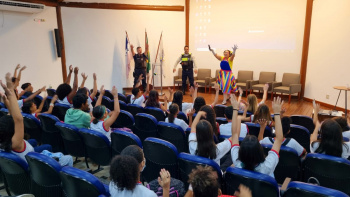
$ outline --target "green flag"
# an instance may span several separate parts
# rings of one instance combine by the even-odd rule
[[[150,60],[150,54],[149,49],[148,47],[147,55],[147,72],[148,74],[151,69]],[[145,36],[146,40],[146,45],[148,46],[148,39],[147,32],[145,32],[146,38]]]

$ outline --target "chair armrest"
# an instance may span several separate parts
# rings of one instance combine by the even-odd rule
[[[194,77],[194,80],[198,80],[198,77]]]
[[[271,82],[267,82],[265,83],[269,85],[269,87],[268,91],[272,91],[272,84],[276,82],[273,81]]]
[[[250,84],[250,88],[251,87],[254,85],[259,84],[259,80],[248,80]]]
[[[178,77],[180,76],[174,76],[173,79],[174,81],[180,78]]]
[[[206,85],[210,85],[211,81],[211,77],[205,77],[205,83]]]
[[[297,93],[301,91],[301,84],[290,84],[290,93],[292,94]]]
[[[282,82],[273,82],[272,85],[272,90],[277,87],[282,86]]]
[[[212,78],[211,77],[210,82],[213,82],[217,80],[217,78]]]

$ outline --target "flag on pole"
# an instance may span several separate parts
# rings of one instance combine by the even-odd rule
[[[148,47],[147,56],[147,61],[146,59],[147,65],[147,72],[148,74],[151,69],[150,60],[150,56],[149,47]],[[145,44],[148,46],[148,39],[147,33],[145,30]]]
[[[159,57],[161,65],[164,66],[164,62],[165,58],[164,60],[165,55],[164,53],[163,40],[161,35],[159,46]],[[161,76],[165,78],[165,75],[163,71],[163,76]]]
[[[129,43],[127,34],[126,35],[125,53],[126,67],[126,75],[127,79],[129,78],[129,74],[131,69],[130,67],[130,63],[132,58],[131,52],[129,50],[128,45]]]

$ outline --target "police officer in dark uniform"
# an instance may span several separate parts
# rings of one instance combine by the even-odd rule
[[[146,48],[144,53],[142,53],[142,49],[141,47],[137,47],[137,53],[136,55],[133,48],[135,47],[132,45],[130,45],[132,54],[134,59],[135,65],[135,69],[133,73],[134,81],[134,88],[137,83],[138,83],[139,77],[142,73],[144,75],[142,76],[146,76],[146,65],[148,49],[148,45],[145,46],[145,49]],[[143,77],[142,82],[143,89],[145,92],[147,84],[146,82],[146,78],[147,77]]]
[[[179,63],[182,65],[182,88],[183,94],[185,94],[187,77],[189,80],[190,86],[194,87],[194,71],[197,75],[197,66],[193,54],[189,53],[189,47],[187,46],[184,47],[184,52],[177,60],[174,66],[173,70],[174,74],[176,72],[176,68]]]

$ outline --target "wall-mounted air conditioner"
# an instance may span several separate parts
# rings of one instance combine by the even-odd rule
[[[43,11],[45,7],[45,5],[41,4],[30,3],[14,1],[6,0],[0,0],[0,11],[12,11],[16,12],[35,13],[39,13]]]

